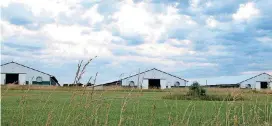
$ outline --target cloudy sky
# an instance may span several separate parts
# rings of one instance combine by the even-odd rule
[[[113,80],[119,77],[123,73],[125,77],[137,72],[146,70],[154,67],[181,77],[186,79],[257,74],[264,72],[272,73],[272,13],[271,9],[272,5],[272,0],[227,0],[223,1],[215,0],[183,0],[175,1],[169,0],[165,1],[153,0],[38,0],[3,0],[1,6],[1,63],[15,61],[51,74],[55,75],[61,83],[68,83],[73,81],[78,61],[82,59],[86,60],[95,56],[98,56],[89,66],[84,77],[86,79],[98,72],[97,82],[101,83]]]

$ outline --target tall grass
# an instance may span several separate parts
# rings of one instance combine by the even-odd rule
[[[222,95],[231,93],[233,95],[240,94],[246,99],[243,101],[223,101],[173,100],[161,99],[161,97],[171,93],[180,92],[185,94],[188,89],[181,89],[165,90],[161,91],[153,90],[123,89],[119,88],[115,90],[113,89],[95,91],[87,88],[74,88],[76,89],[53,87],[36,87],[28,86],[28,88],[19,86],[20,87],[12,87],[12,90],[8,89],[11,87],[1,87],[1,109],[2,125],[87,125],[170,125],[176,126],[185,125],[223,125],[227,126],[240,125],[254,126],[257,125],[272,125],[272,96],[267,93],[253,92],[248,90],[230,89],[206,89],[212,94]],[[51,88],[55,90],[48,90]]]

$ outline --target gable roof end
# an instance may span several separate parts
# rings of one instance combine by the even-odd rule
[[[25,67],[29,69],[31,69],[38,72],[48,75],[52,77],[54,76],[49,74],[38,70],[24,65],[16,62],[11,61],[13,62],[6,63],[1,65],[2,66],[7,65],[13,63],[14,63],[21,66]]]
[[[236,84],[240,84],[248,80],[252,79],[261,75],[265,74],[272,77],[272,75],[266,73],[263,73],[259,74],[250,78],[245,80],[238,83]]]
[[[122,80],[135,76],[148,72],[152,70],[156,70],[163,73],[171,76],[185,81],[188,82],[190,81],[183,79],[179,77],[166,72],[160,70],[155,68],[152,69],[148,70],[147,70],[143,72],[129,76],[125,78],[121,79]]]

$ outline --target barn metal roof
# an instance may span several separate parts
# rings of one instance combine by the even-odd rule
[[[238,76],[225,76],[215,77],[205,78],[193,79],[189,79],[193,81],[190,82],[192,82],[196,81],[202,85],[205,85],[206,83],[206,79],[207,81],[207,85],[222,85],[235,84],[239,84],[243,82],[251,79],[264,74],[271,76],[272,75],[270,75],[266,73],[262,73],[257,75],[255,74],[240,75]]]
[[[54,76],[49,74],[38,70],[24,65],[16,62],[11,61],[13,62],[9,62],[1,65],[2,66],[7,65],[13,63],[14,63],[21,66],[25,67],[29,69],[31,69],[38,72],[51,76]]]
[[[155,68],[151,69],[150,69],[140,73],[129,76],[125,78],[121,79],[122,80],[135,76],[148,72],[152,70],[156,70],[163,73],[171,76],[185,81],[188,82],[188,81],[179,77],[166,72],[159,70]]]
[[[268,75],[272,77],[270,74],[264,73],[260,73],[262,74],[259,74],[250,78],[247,79],[236,84],[239,84],[251,79],[259,76],[264,74]]]

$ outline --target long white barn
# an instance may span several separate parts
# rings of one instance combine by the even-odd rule
[[[128,87],[137,87],[143,89],[148,89],[152,88],[163,89],[175,87],[183,87],[187,86],[188,82],[187,80],[181,78],[176,76],[154,68],[149,70],[124,78],[121,81],[121,86]]]
[[[10,63],[2,64],[1,67],[1,85],[6,84],[13,83],[21,85],[27,85],[25,84],[33,85],[31,84],[46,85],[59,85],[57,80],[54,76],[40,71],[30,67],[14,62],[8,62]]]
[[[232,87],[254,89],[260,90],[261,89],[268,89],[268,88],[272,89],[272,76],[266,73],[260,73],[262,74],[255,75],[251,74],[249,75],[231,76],[223,76],[219,77],[207,78],[197,79],[196,81],[200,83],[201,85],[205,85],[209,87]]]

